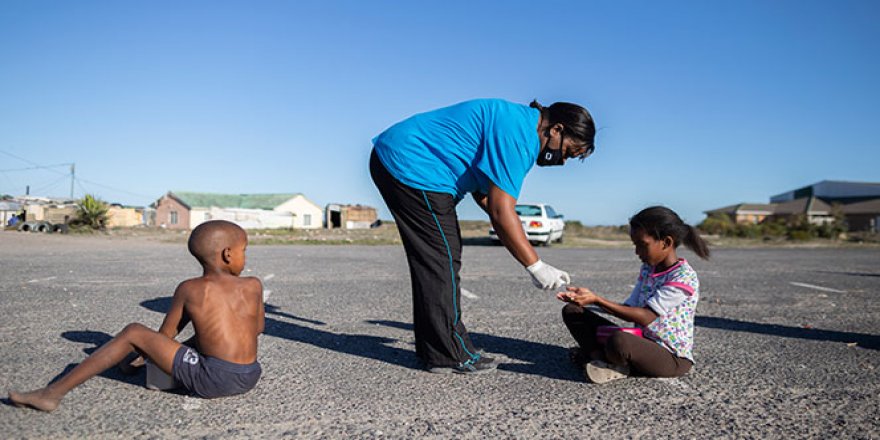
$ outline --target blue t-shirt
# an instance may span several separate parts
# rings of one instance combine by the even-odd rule
[[[478,99],[415,115],[392,126],[373,139],[374,147],[381,162],[396,179],[413,188],[450,194],[459,200],[472,191],[487,194],[491,182],[513,197],[518,199],[524,178],[535,163],[540,148],[537,127],[541,112],[527,106],[496,99]]]

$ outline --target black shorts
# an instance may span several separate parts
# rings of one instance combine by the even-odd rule
[[[175,354],[172,371],[174,379],[184,387],[198,396],[204,398],[213,398],[229,396],[247,392],[255,386],[261,375],[261,367],[258,361],[251,364],[238,364],[199,354],[195,349],[182,345]]]

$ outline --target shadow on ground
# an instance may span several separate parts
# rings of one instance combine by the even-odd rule
[[[469,333],[474,344],[489,353],[501,354],[510,359],[522,361],[524,363],[502,363],[498,368],[503,370],[526,374],[543,376],[551,379],[568,380],[582,382],[583,378],[578,369],[571,365],[568,360],[567,348],[555,345],[541,343],[479,333]],[[413,325],[409,323],[383,320],[374,320],[366,322],[413,332]]]
[[[282,311],[277,306],[266,304],[266,317],[264,334],[308,344],[325,349],[367,358],[412,369],[419,369],[423,367],[416,357],[414,351],[390,346],[400,340],[392,338],[361,334],[351,334],[337,333],[301,325],[275,318],[279,317],[324,326],[323,322],[303,318]],[[482,347],[488,352],[502,354],[511,359],[523,361],[525,363],[501,364],[500,369],[526,374],[538,375],[556,379],[581,381],[580,374],[567,362],[567,349],[558,346],[484,334],[472,333],[470,335],[475,344]],[[171,297],[161,297],[141,302],[142,306],[155,312],[166,313],[171,303]],[[393,321],[377,320],[366,322],[412,332],[412,324]]]
[[[318,347],[339,352],[373,359],[387,363],[415,369],[420,368],[412,351],[393,347],[389,345],[398,341],[396,339],[360,334],[353,334],[335,333],[305,326],[277,318],[281,318],[303,322],[320,326],[325,326],[323,322],[300,317],[281,311],[279,307],[266,303],[266,313],[264,334],[271,336],[309,344]],[[171,303],[171,297],[162,297],[140,302],[143,307],[156,312],[166,313]]]
[[[791,338],[811,340],[850,343],[857,343],[859,347],[875,350],[880,349],[880,336],[860,333],[816,329],[769,324],[756,323],[725,318],[697,316],[695,322],[696,326],[725,330],[761,334]]]
[[[61,336],[70,341],[80,343],[90,344],[91,346],[83,348],[83,352],[87,355],[91,355],[99,348],[113,338],[114,336],[103,332],[91,331],[66,331]],[[117,367],[112,367],[97,375],[101,377],[122,382],[133,385],[138,385],[143,386],[145,378],[142,372],[132,375],[126,375],[121,373]],[[79,363],[72,363],[67,365],[64,369],[52,379],[48,383],[53,383],[72,370]]]

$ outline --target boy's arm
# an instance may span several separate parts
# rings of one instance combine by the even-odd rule
[[[613,302],[595,294],[587,288],[571,286],[567,288],[567,292],[559,292],[556,297],[562,301],[575,303],[582,306],[594,304],[606,310],[615,316],[622,319],[645,327],[655,320],[658,316],[654,311],[647,307],[633,307]]]
[[[263,297],[263,288],[261,280],[255,277],[253,279],[255,284],[256,294],[259,299],[259,305],[257,315],[257,333],[259,334],[263,333],[265,325],[265,305]]]
[[[162,324],[158,332],[172,339],[190,322],[190,318],[186,312],[184,307],[186,291],[185,283],[181,283],[177,288],[172,298],[171,305],[165,316]]]

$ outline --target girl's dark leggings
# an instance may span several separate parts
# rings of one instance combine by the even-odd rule
[[[562,311],[563,320],[568,329],[581,348],[585,355],[597,350],[603,350],[608,361],[613,364],[620,365],[628,365],[632,373],[650,377],[677,377],[686,374],[691,368],[693,364],[690,360],[678,357],[654,341],[622,332],[613,332],[606,342],[604,348],[596,342],[596,331],[599,326],[610,325],[617,325],[612,322],[583,307],[573,304],[567,304]]]

